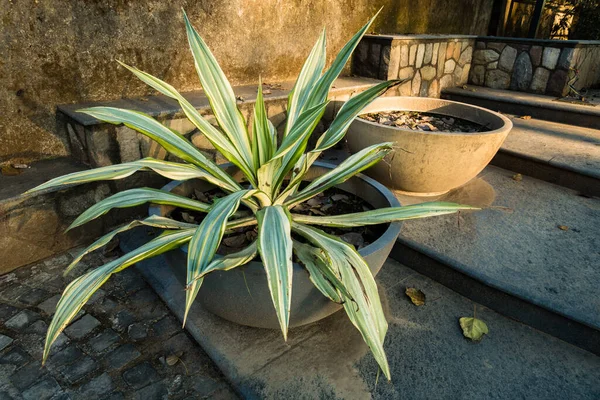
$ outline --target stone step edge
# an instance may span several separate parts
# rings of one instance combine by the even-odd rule
[[[530,115],[535,118],[578,126],[600,129],[600,106],[586,106],[556,101],[552,97],[514,91],[494,89],[466,84],[465,88],[461,87],[446,88],[442,91],[441,98],[478,105],[496,111],[518,115]]]
[[[84,126],[93,126],[105,123],[95,118],[76,111],[80,108],[98,106],[116,107],[130,109],[146,113],[155,118],[164,119],[178,118],[185,116],[177,101],[164,95],[155,95],[136,98],[130,98],[107,101],[101,101],[72,104],[65,104],[57,106],[57,111],[67,116],[76,122]],[[380,80],[361,77],[340,77],[334,81],[329,93],[333,96],[363,90],[381,82]],[[294,85],[294,81],[285,81],[267,84],[263,83],[263,91],[269,90],[271,92],[263,94],[266,103],[277,101],[286,100]],[[251,105],[256,101],[257,84],[233,86],[233,90],[238,100],[238,107],[242,105]],[[210,111],[210,105],[207,98],[201,90],[180,93],[199,111]]]
[[[415,242],[399,237],[396,242],[390,255],[391,258],[428,277],[456,292],[505,316],[511,318],[557,338],[600,356],[600,330],[550,309],[529,299],[525,299],[515,294],[473,275],[464,265]]]
[[[491,161],[490,164],[508,170],[571,189],[588,196],[600,197],[600,177],[592,174],[585,170],[572,167],[564,163],[553,163],[543,159],[521,152],[501,148]]]

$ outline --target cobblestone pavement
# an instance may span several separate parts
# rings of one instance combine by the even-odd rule
[[[233,399],[237,398],[221,374],[206,354],[181,327],[179,322],[137,272],[130,268],[114,276],[91,299],[53,346],[51,355],[45,367],[40,367],[45,333],[61,293],[68,282],[89,268],[97,266],[116,256],[92,255],[65,279],[61,274],[76,252],[72,251],[20,269],[0,277],[0,399],[48,400],[79,399],[142,399]]]

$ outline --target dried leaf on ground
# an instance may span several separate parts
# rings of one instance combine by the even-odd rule
[[[530,120],[531,118],[531,116],[529,115],[524,115],[519,118],[525,120]]]
[[[479,341],[484,337],[482,336],[489,333],[487,325],[482,320],[472,317],[463,317],[458,320],[463,331],[463,335],[468,338],[474,341]]]
[[[569,227],[564,225],[558,225],[557,227],[561,230],[565,231],[569,230]]]
[[[420,290],[415,288],[406,288],[405,292],[407,296],[411,299],[412,303],[417,306],[421,306],[425,304],[425,302],[426,298],[424,293]]]
[[[518,182],[522,181],[523,177],[522,178],[522,174],[518,173],[514,175],[513,174],[512,179]]]

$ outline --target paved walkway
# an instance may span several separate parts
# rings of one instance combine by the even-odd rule
[[[73,256],[67,253],[27,267],[21,268],[0,277],[0,400],[9,399],[39,400],[90,399],[233,399],[237,398],[220,372],[205,353],[191,338],[139,274],[132,268],[116,275],[94,296],[54,346],[46,367],[41,368],[41,357],[45,333],[61,293],[67,283],[87,269],[105,263],[111,256],[91,256],[65,280],[61,274]]]

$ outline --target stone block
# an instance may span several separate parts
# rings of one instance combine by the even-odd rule
[[[8,320],[4,325],[8,328],[17,331],[22,331],[31,324],[41,318],[39,314],[29,310],[23,310]]]
[[[73,363],[81,358],[84,354],[73,344],[56,353],[50,357],[47,364],[49,369],[55,369],[59,368],[64,365],[67,365]]]
[[[108,328],[103,331],[94,337],[90,339],[87,344],[91,350],[93,352],[97,354],[102,353],[116,344],[120,341],[120,336],[110,328]]]
[[[454,53],[455,43],[456,42],[450,41],[452,42],[448,42],[447,45],[445,55],[445,59],[447,60],[452,58]]]
[[[460,86],[467,84],[469,80],[469,77],[471,66],[470,62],[463,67],[463,69],[462,74],[459,81],[455,83]]]
[[[168,390],[166,385],[162,382],[157,382],[147,386],[141,389],[134,393],[133,399],[138,400],[143,400],[166,399],[168,395]]]
[[[149,384],[158,380],[159,376],[157,372],[151,365],[149,362],[143,362],[127,370],[123,374],[123,379],[128,385],[134,389],[139,389]]]
[[[447,44],[448,43],[444,42],[440,44],[438,55],[437,66],[437,78],[439,78],[443,75],[445,56],[446,54]]]
[[[576,49],[572,48],[563,48],[559,57],[558,64],[558,68],[561,68],[567,70],[572,66],[573,61],[575,57]]]
[[[46,315],[51,316],[55,313],[56,309],[56,306],[62,295],[58,294],[54,296],[49,298],[43,302],[38,305],[37,308],[44,312]]]
[[[417,46],[418,45],[414,44],[410,46],[409,57],[409,64],[407,64],[412,66],[415,65],[416,56],[417,50]]]
[[[428,97],[439,98],[440,96],[439,84],[437,80],[433,80],[430,84],[428,90]]]
[[[463,68],[457,65],[453,73],[453,76],[455,84],[458,85],[460,81],[463,74]]]
[[[547,69],[551,70],[555,68],[558,62],[561,51],[559,48],[549,47],[545,47],[543,51],[542,62],[542,66]]]
[[[401,46],[400,47],[400,55],[399,66],[400,68],[405,67],[409,65],[409,46],[405,44]]]
[[[419,67],[420,69],[423,64],[425,49],[425,44],[422,43],[418,44],[418,45],[416,57],[416,63],[415,65],[418,70]]]
[[[395,44],[391,46],[390,54],[389,58],[388,73],[387,79],[397,79],[398,73],[400,66],[400,56],[401,46]]]
[[[561,97],[565,96],[569,90],[567,83],[568,78],[567,71],[560,69],[553,72],[550,77],[547,84],[545,94]]]
[[[116,139],[116,127],[108,124],[103,124],[90,129],[89,128],[87,139],[87,152],[90,163],[92,167],[101,167],[115,164],[120,162],[120,152],[119,145]]]
[[[450,87],[454,87],[455,85],[454,80],[452,75],[448,74],[449,75],[444,75],[440,80],[440,90],[442,90],[445,88]]]
[[[4,350],[7,347],[13,342],[13,339],[11,337],[1,334],[0,335],[0,351]]]
[[[527,52],[521,52],[518,56],[515,62],[511,79],[510,89],[515,90],[524,91],[528,90],[532,79],[533,70],[530,58]]]
[[[388,79],[388,75],[390,59],[391,47],[388,45],[382,47],[381,52],[379,67],[378,79],[383,80]]]
[[[398,89],[400,97],[401,96],[410,96],[412,92],[412,84],[411,80],[400,85],[399,89]]]
[[[412,80],[412,88],[411,92],[412,96],[419,96],[420,92],[421,82],[421,76],[419,70],[417,70],[413,79]]]
[[[104,395],[113,391],[114,385],[111,377],[105,372],[84,384],[79,388],[78,392],[81,398],[90,399],[100,398]]]
[[[188,118],[176,118],[174,119],[170,119],[162,121],[163,125],[164,125],[170,129],[174,130],[184,136],[186,136],[192,133],[198,129]],[[214,124],[216,121],[212,115],[208,116],[213,118],[214,122],[208,121]]]
[[[506,72],[511,72],[515,63],[517,55],[517,51],[514,47],[506,46],[502,52],[500,56],[498,65],[500,69]]]
[[[530,89],[537,93],[545,93],[547,84],[550,76],[550,71],[542,67],[538,67],[535,71],[532,78],[531,85]]]
[[[64,379],[71,384],[77,383],[91,374],[99,368],[98,363],[90,357],[85,357],[75,362],[65,366],[58,371]]]
[[[540,46],[532,46],[529,52],[530,54],[532,65],[535,67],[539,66],[541,62],[542,56],[542,52],[543,48]]]
[[[476,50],[473,54],[473,63],[477,65],[487,64],[491,62],[497,61],[499,59],[499,55],[496,51],[489,49],[484,50]]]
[[[101,325],[97,319],[90,315],[86,314],[80,319],[66,328],[65,333],[69,338],[78,340],[86,336],[92,332],[95,328]]]
[[[425,46],[425,51],[423,63],[426,64],[430,64],[432,60],[433,54],[433,43],[427,43]]]
[[[50,295],[46,290],[36,288],[29,291],[18,297],[19,302],[29,306],[35,306],[40,303]]]
[[[398,78],[401,79],[411,79],[414,75],[415,70],[414,69],[413,67],[406,67],[401,69],[400,69]]]
[[[21,348],[17,346],[12,346],[8,351],[0,355],[0,365],[12,365],[18,368],[22,367],[30,361],[31,357]]]
[[[47,332],[48,326],[43,320],[38,320],[25,329],[25,332],[28,333],[32,334],[36,334],[40,336],[44,336]]]
[[[463,66],[466,64],[471,62],[473,53],[473,48],[470,46],[463,50],[458,59],[458,65]]]
[[[450,59],[446,61],[444,65],[444,74],[448,74],[453,72],[456,66],[456,62],[452,59]]]
[[[486,48],[495,50],[499,53],[501,53],[504,49],[506,46],[506,44],[504,43],[493,42],[489,42],[486,44]]]
[[[456,61],[458,61],[460,57],[461,53],[461,43],[459,42],[455,42],[454,49],[452,56],[452,58]]]
[[[489,70],[497,69],[498,65],[498,61],[494,61],[496,62],[492,62],[487,65],[486,68]]]
[[[477,50],[481,50],[486,48],[486,42],[478,41],[476,41],[475,45],[475,49]]]
[[[427,97],[428,96],[430,83],[429,81],[424,81],[424,79],[421,83],[420,89],[419,96],[423,97]]]
[[[510,75],[503,71],[497,69],[493,70],[486,71],[485,78],[485,86],[496,89],[507,89],[510,84]]]
[[[116,129],[116,139],[119,147],[120,163],[135,161],[141,158],[140,144],[138,134],[136,131],[126,126],[117,126]]]
[[[422,68],[421,68],[420,72],[423,80],[428,81],[432,80],[436,75],[436,68],[435,68],[431,66],[426,66]]]
[[[433,48],[432,55],[431,63],[433,66],[437,65],[438,56],[440,45],[440,44],[441,43],[437,42],[433,44]]]
[[[60,386],[53,377],[46,377],[28,389],[23,391],[22,395],[25,400],[48,400],[52,398],[56,398],[62,391]]]
[[[131,344],[126,344],[119,347],[113,351],[106,357],[106,361],[110,370],[114,370],[119,369],[141,356],[141,353]]]
[[[10,377],[10,381],[18,390],[23,391],[41,379],[47,374],[47,370],[39,367],[41,366],[37,363],[30,363],[19,370]]]

